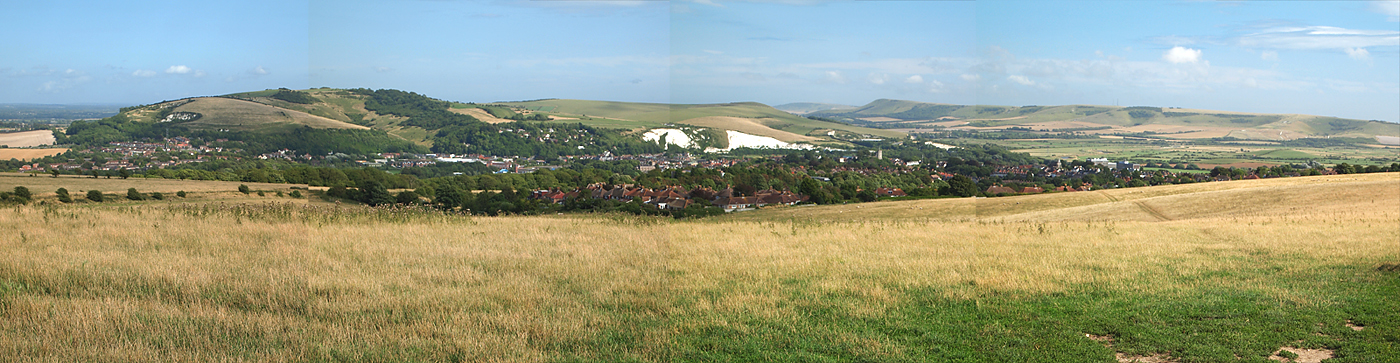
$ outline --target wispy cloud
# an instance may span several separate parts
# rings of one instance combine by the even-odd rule
[[[870,83],[878,85],[884,84],[888,81],[889,77],[887,74],[870,73],[867,78]]]
[[[133,76],[138,77],[150,77],[154,76],[158,74],[156,71],[148,70],[137,70],[132,73]]]
[[[1400,31],[1386,30],[1359,30],[1325,26],[1307,26],[1303,27],[1284,27],[1272,28],[1238,37],[1234,40],[1237,45],[1250,48],[1301,50],[1338,50],[1382,46],[1394,46],[1400,43]]]
[[[1037,83],[1024,76],[1018,75],[1012,75],[1008,76],[1008,80],[1010,80],[1016,83],[1027,86],[1033,86]]]
[[[72,69],[66,69],[65,71],[56,74],[60,76],[59,79],[47,81],[43,83],[38,87],[38,91],[46,93],[55,93],[70,89],[87,82],[91,81],[93,78],[83,71]]]
[[[1278,53],[1275,51],[1263,51],[1260,55],[1262,60],[1269,61],[1278,61]]]
[[[713,2],[715,1],[709,0],[692,0],[692,2],[699,4],[717,7],[724,7],[723,5]]]
[[[509,63],[517,66],[526,67],[534,67],[542,65],[559,67],[562,66],[594,66],[609,67],[632,66],[665,66],[670,64],[670,60],[666,57],[628,56],[608,56],[604,57],[581,57],[561,58],[539,59],[517,60]]]
[[[782,41],[786,42],[791,41],[796,41],[796,38],[786,37],[782,37],[765,36],[761,37],[750,37],[746,40],[761,41]]]
[[[1345,51],[1352,59],[1364,61],[1369,61],[1371,58],[1369,51],[1363,48],[1352,48],[1350,49],[1345,49]]]
[[[1378,13],[1386,15],[1388,21],[1395,22],[1400,22],[1400,1],[1392,0],[1382,0],[1380,1],[1371,1],[1370,6],[1371,10]]]
[[[176,66],[171,66],[165,70],[165,73],[170,74],[187,74],[193,71],[191,68],[184,65],[174,65]]]
[[[844,84],[848,82],[841,72],[837,71],[826,71],[823,80],[829,82],[840,84]]]

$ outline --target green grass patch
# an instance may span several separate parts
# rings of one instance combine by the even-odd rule
[[[1295,150],[1285,149],[1274,149],[1255,153],[1256,156],[1277,159],[1314,159],[1318,157],[1315,155]]]
[[[851,306],[878,305],[859,296],[840,294],[813,294],[810,281],[790,280],[776,287],[790,297],[778,303],[778,310],[792,312],[788,317],[772,318],[741,314],[688,313],[702,300],[746,292],[724,289],[679,298],[677,309],[688,312],[672,316],[681,326],[676,335],[677,362],[1108,362],[1116,352],[1139,355],[1166,354],[1182,362],[1263,361],[1282,346],[1335,350],[1338,356],[1328,362],[1394,362],[1400,359],[1400,329],[1372,325],[1365,331],[1352,331],[1345,322],[1400,322],[1400,278],[1362,265],[1327,266],[1301,274],[1278,274],[1279,266],[1289,262],[1280,259],[1271,261],[1240,261],[1252,267],[1176,277],[1181,282],[1199,281],[1198,288],[1164,293],[1146,293],[1131,289],[1085,285],[1064,292],[1045,294],[1021,294],[980,291],[971,299],[946,298],[945,291],[915,288],[902,290],[903,300],[878,315],[853,313]],[[1233,288],[1213,283],[1245,279],[1267,279],[1280,289]],[[1111,348],[1087,338],[1085,334],[1113,337]]]

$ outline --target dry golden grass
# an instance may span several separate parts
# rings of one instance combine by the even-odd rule
[[[495,124],[496,123],[503,123],[514,122],[514,120],[497,118],[484,110],[477,108],[450,108],[449,111],[460,114],[469,115],[483,122]]]
[[[204,127],[242,129],[253,128],[269,124],[285,124],[304,125],[317,128],[356,129],[369,129],[366,127],[298,111],[270,106],[254,102],[236,99],[214,97],[194,98],[193,101],[178,107],[175,111],[194,112],[205,116],[186,124]]]
[[[0,145],[4,145],[10,147],[29,147],[54,144],[55,140],[52,131],[46,130],[31,131],[7,133],[0,133]],[[2,160],[9,160],[7,158]]]
[[[1328,300],[1266,279],[1226,277],[1212,272],[1238,270],[1240,261],[1280,258],[1297,260],[1277,273],[1286,274],[1335,265],[1364,265],[1396,260],[1400,249],[1400,173],[1219,183],[988,199],[949,199],[776,209],[690,222],[615,216],[568,216],[473,218],[331,206],[255,205],[251,206],[17,207],[0,211],[0,230],[11,231],[0,245],[6,257],[0,261],[0,356],[33,358],[38,361],[221,361],[389,360],[529,362],[561,359],[561,352],[580,359],[672,361],[678,335],[716,327],[752,332],[755,321],[797,324],[812,318],[803,315],[803,304],[834,304],[844,317],[886,319],[916,291],[935,291],[949,299],[980,299],[995,295],[1063,292],[1084,285],[1111,290],[1170,293],[1207,286],[1268,291],[1277,301],[1306,306]],[[852,344],[864,355],[899,354],[905,346],[838,329],[833,339]],[[635,344],[613,345],[603,334],[633,331]],[[1157,220],[1137,203],[1145,204],[1173,220]]]
[[[18,159],[22,161],[26,160],[42,158],[48,156],[61,154],[69,150],[66,148],[46,148],[44,149],[0,149],[0,160]]]
[[[60,361],[119,360],[206,360],[293,361],[380,349],[422,348],[439,361],[455,353],[470,361],[518,362],[544,360],[543,344],[585,338],[600,326],[616,325],[615,318],[598,309],[599,304],[624,305],[639,315],[663,309],[664,251],[657,238],[663,226],[639,227],[594,220],[519,218],[529,229],[506,223],[478,223],[466,218],[423,218],[408,224],[378,221],[254,220],[228,215],[198,217],[154,208],[113,210],[16,208],[0,215],[0,226],[24,236],[2,243],[8,257],[0,265],[2,279],[45,292],[11,299],[0,316],[0,356],[51,356]],[[263,344],[281,341],[281,347],[245,352],[240,344]],[[301,216],[323,214],[327,210],[304,210]]]

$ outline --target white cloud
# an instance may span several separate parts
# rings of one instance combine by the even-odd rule
[[[193,70],[187,66],[181,65],[175,65],[177,66],[172,66],[166,69],[164,73],[171,74],[185,74],[189,73]]]
[[[1018,75],[1012,75],[1007,78],[1014,82],[1027,86],[1031,86],[1035,85],[1035,82],[1024,76]]]
[[[981,76],[977,74],[963,74],[959,77],[965,81],[974,82],[980,80]]]
[[[394,70],[392,68],[381,66],[375,66],[377,67],[373,67],[374,71],[378,73],[386,73],[391,72]]]
[[[137,70],[132,73],[133,76],[140,77],[151,77],[157,75],[157,71],[145,70]]]
[[[923,82],[923,78],[919,75],[914,75],[907,78],[906,78],[905,82],[908,83],[921,83]]]
[[[725,52],[714,50],[703,50],[703,52],[716,55],[720,55],[724,53]]]
[[[1278,53],[1275,51],[1263,51],[1261,54],[1261,59],[1267,61],[1278,61]]]
[[[202,77],[206,75],[207,74],[203,71],[198,71],[198,70],[194,72],[193,76],[196,77]]]
[[[725,7],[721,4],[716,3],[711,0],[692,0],[694,3],[712,6],[717,7]]]
[[[258,75],[265,75],[270,73],[266,70],[266,69],[261,66],[258,66],[252,70],[252,73]]]
[[[1370,52],[1363,48],[1350,48],[1344,50],[1352,59],[1365,61],[1370,60]]]
[[[1200,59],[1202,52],[1202,50],[1186,48],[1177,45],[1164,53],[1162,58],[1167,61],[1174,64],[1187,63],[1197,63]]]
[[[1383,14],[1388,16],[1388,21],[1395,22],[1400,22],[1400,1],[1392,0],[1383,0],[1381,1],[1373,1],[1370,3],[1372,11]]]

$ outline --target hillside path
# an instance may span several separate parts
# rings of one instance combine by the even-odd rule
[[[1139,200],[1140,201],[1133,201],[1139,208],[1158,219],[1160,221],[1170,221],[1175,219],[1170,218],[1154,208]]]

